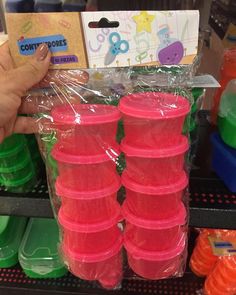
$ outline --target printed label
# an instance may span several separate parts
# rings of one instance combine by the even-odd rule
[[[24,39],[26,38],[22,37],[18,40],[18,45],[19,51],[21,55],[30,55],[34,54],[34,53],[40,44],[45,43],[47,44],[49,48],[52,53],[64,51],[67,51],[68,49],[67,41],[63,35],[54,35],[50,36],[40,37],[34,38],[30,38]]]
[[[64,56],[55,56],[51,58],[51,63],[55,65],[57,64],[61,64],[76,63],[78,62],[78,57],[74,55],[66,55]]]
[[[209,241],[212,248],[213,254],[217,256],[229,256],[236,255],[236,245],[234,245],[234,243],[229,241],[225,241],[218,237],[214,236],[209,236]]]

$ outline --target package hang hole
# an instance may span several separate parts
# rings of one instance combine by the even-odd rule
[[[106,18],[101,18],[99,21],[89,22],[88,26],[93,29],[98,28],[115,28],[119,27],[119,22],[117,21],[110,21]]]

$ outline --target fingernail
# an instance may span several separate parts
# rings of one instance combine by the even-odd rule
[[[46,57],[48,53],[49,50],[47,45],[44,43],[45,44],[40,44],[35,53],[35,58],[36,56],[37,61],[43,61]]]

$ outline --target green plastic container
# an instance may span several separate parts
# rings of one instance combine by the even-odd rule
[[[11,267],[17,264],[18,262],[18,252],[22,237],[23,236],[27,221],[27,218],[19,217],[0,216],[0,268],[6,268]]]
[[[197,113],[197,107],[198,109],[197,104],[195,101],[192,105],[191,110],[191,114],[195,116],[196,111]]]
[[[0,152],[0,169],[11,167],[17,163],[21,163],[27,161],[27,160],[30,161],[31,159],[30,154],[28,148],[26,144],[22,142],[23,143],[21,143],[13,148],[14,149],[5,150]]]
[[[39,181],[34,171],[28,175],[24,178],[18,180],[10,181],[4,181],[4,186],[6,187],[7,191],[14,193],[26,193],[31,191],[39,182]]]
[[[221,137],[225,143],[231,147],[236,148],[236,79],[230,81],[227,86],[221,97],[220,105],[219,107],[218,122],[218,126]]]
[[[32,158],[28,148],[26,139],[24,135],[15,134],[5,139],[3,143],[0,146],[0,183],[7,188],[8,191],[16,193],[21,193],[30,191],[38,182],[38,178],[36,175],[36,170],[34,164],[35,162]]]
[[[58,250],[59,236],[59,232],[57,223],[54,219],[50,219],[32,218],[29,222],[24,236],[21,245],[19,252],[19,261],[26,275],[32,278],[57,278],[63,276],[68,272],[64,265],[59,256]]]
[[[31,156],[35,171],[39,180],[40,176],[41,178],[42,172],[45,168],[44,163],[41,156],[36,138],[34,134],[28,134],[30,135],[25,135],[26,137],[28,148],[31,155]]]
[[[8,182],[13,182],[13,183],[18,181],[24,179],[33,173],[34,173],[34,167],[32,161],[31,163],[31,159],[29,159],[26,157],[24,158],[22,162],[19,162],[15,163],[15,165],[8,167],[0,167],[0,172],[1,178],[5,184]]]
[[[14,134],[6,138],[5,139],[0,145],[0,154],[3,154],[13,150],[18,147],[26,144],[26,140],[24,136],[25,135],[19,134]]]
[[[202,96],[204,92],[204,88],[193,88],[192,90],[192,94],[194,98],[195,103],[201,95]]]

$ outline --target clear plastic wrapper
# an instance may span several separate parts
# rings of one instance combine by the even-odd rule
[[[85,280],[98,281],[104,288],[111,289],[119,287],[123,274],[124,255],[128,256],[128,265],[134,272],[133,277],[155,280],[182,275],[185,268],[187,249],[188,201],[187,197],[189,161],[188,153],[189,143],[190,112],[193,101],[189,80],[194,74],[193,66],[176,66],[172,67],[126,68],[91,70],[50,71],[46,78],[25,97],[32,114],[37,117],[40,128],[41,147],[46,163],[51,198],[61,231],[60,252],[69,270],[75,275]],[[139,86],[145,84],[145,89]]]
[[[227,294],[231,295],[235,294],[236,290],[236,282],[235,278],[236,274],[236,258],[235,254],[236,240],[236,230],[206,229],[202,229],[197,239],[196,245],[190,260],[190,267],[195,274],[206,278],[203,290],[203,294],[208,295],[216,295]]]

